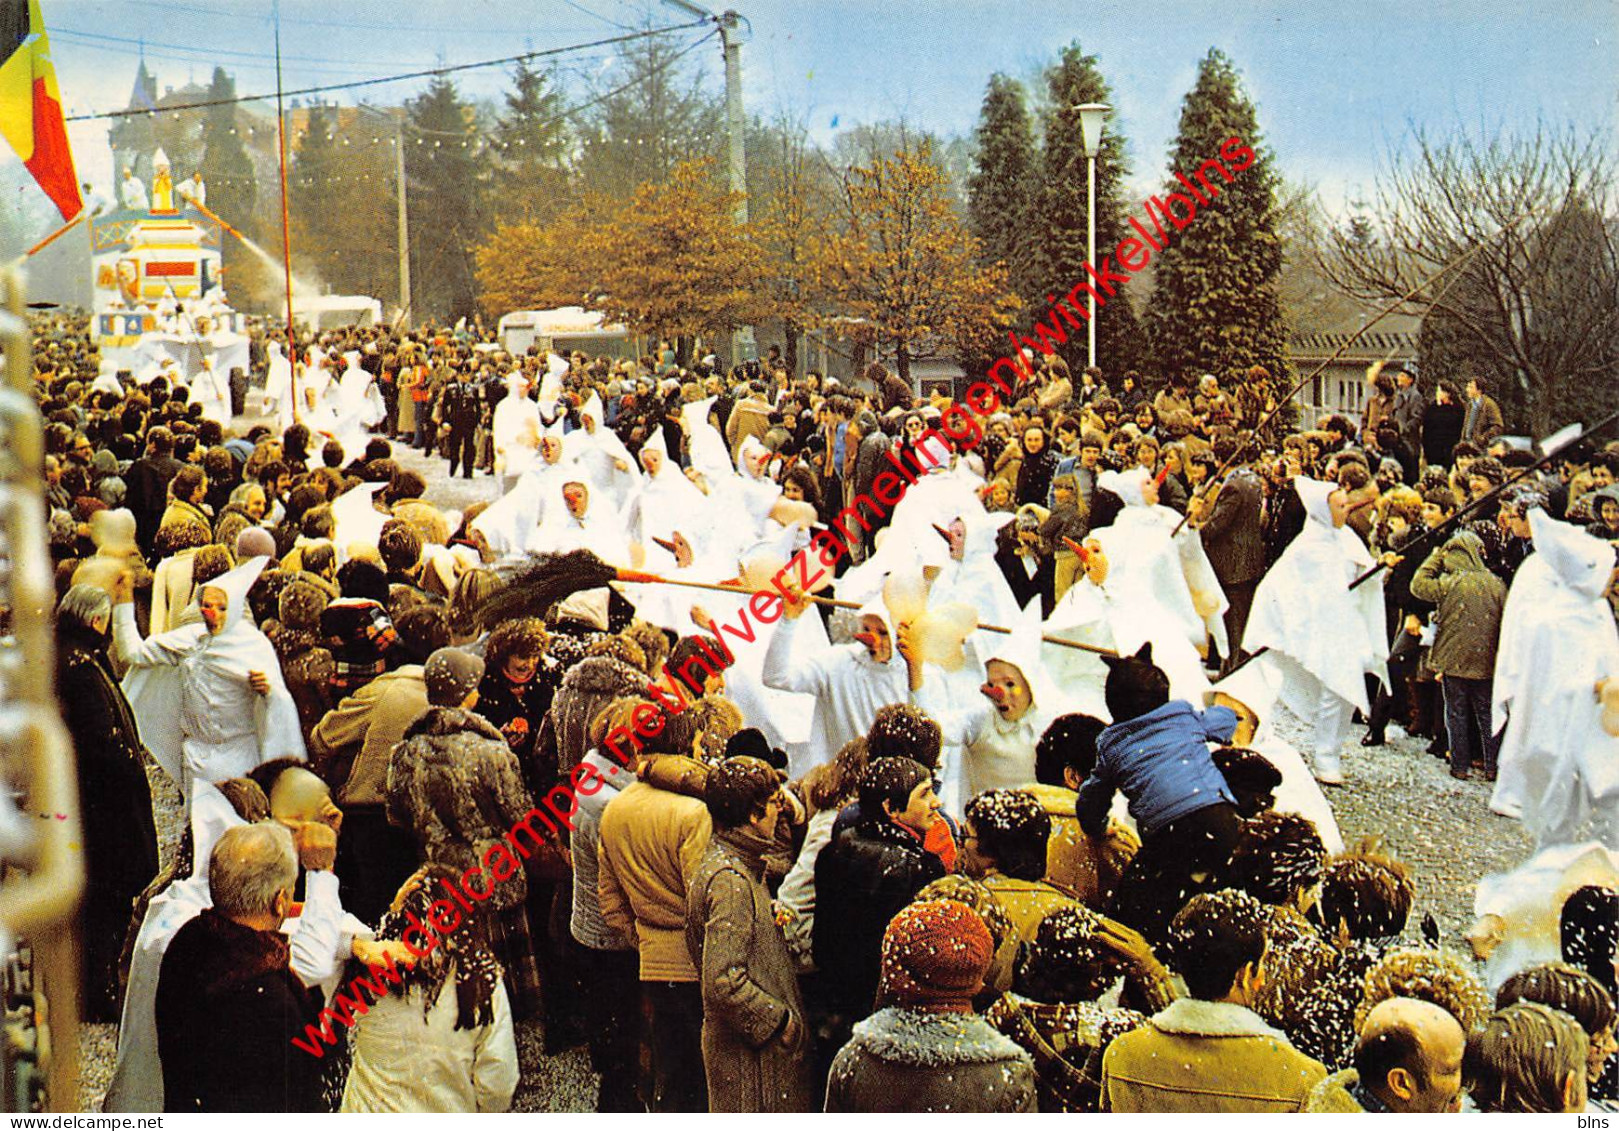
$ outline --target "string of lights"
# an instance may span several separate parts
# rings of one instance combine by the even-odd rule
[[[368,79],[305,87],[281,92],[286,98],[364,88],[388,83],[435,77],[471,70],[509,65],[696,28],[714,22],[705,18],[684,24],[644,30],[573,45],[527,52],[496,59],[442,66]],[[173,113],[224,105],[267,101],[276,97],[275,92],[218,99],[203,99],[160,108],[135,108],[66,116],[68,122],[117,119]],[[707,35],[700,42],[712,37]]]

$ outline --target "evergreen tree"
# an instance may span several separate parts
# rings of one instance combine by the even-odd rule
[[[471,107],[461,99],[452,81],[438,75],[423,94],[407,103],[406,160],[414,317],[460,317],[474,314],[477,290],[472,253],[484,234],[484,182],[480,177],[479,140]]]
[[[513,74],[513,89],[505,94],[505,108],[491,135],[497,157],[489,213],[505,222],[539,222],[556,215],[568,204],[568,176],[565,163],[568,147],[568,133],[564,123],[562,100],[552,77],[520,60]]]
[[[342,170],[332,109],[316,101],[309,105],[304,127],[289,143],[294,147],[289,175],[289,210],[292,222],[292,248],[300,270],[311,268],[322,281],[330,282],[331,271],[337,264],[338,225],[344,221],[333,205],[332,195]]]
[[[235,226],[250,223],[256,199],[256,184],[254,168],[237,125],[236,104],[225,100],[235,99],[235,83],[221,68],[215,68],[208,95],[208,101],[218,103],[208,108],[203,137],[204,151],[200,169],[205,180],[209,207]],[[176,181],[184,179],[188,171],[175,168]]]
[[[1178,171],[1200,187],[1197,171],[1207,162],[1222,159],[1235,178],[1229,184],[1212,166],[1206,177],[1219,195],[1210,202],[1197,204],[1195,216],[1156,257],[1155,288],[1148,321],[1157,365],[1164,375],[1177,374],[1193,379],[1202,372],[1213,372],[1226,383],[1240,371],[1261,364],[1280,380],[1285,375],[1287,332],[1278,291],[1284,251],[1278,231],[1277,193],[1280,183],[1270,154],[1263,148],[1255,108],[1243,92],[1235,68],[1224,54],[1213,48],[1201,63],[1196,83],[1185,98],[1165,189],[1190,202],[1187,187],[1173,176]],[[1254,151],[1253,164],[1241,170],[1222,153],[1222,144],[1236,136]],[[1184,215],[1184,205],[1172,200],[1169,205]]]
[[[1029,309],[1038,315],[1049,309],[1046,295],[1064,296],[1077,284],[1088,279],[1088,171],[1080,118],[1074,107],[1085,103],[1111,103],[1111,94],[1094,55],[1085,55],[1076,42],[1064,48],[1058,61],[1047,73],[1047,104],[1037,203],[1030,234],[1041,250],[1038,282],[1025,297]],[[1128,166],[1116,108],[1107,115],[1096,170],[1096,253],[1099,261],[1130,234],[1122,193]],[[1097,307],[1097,363],[1111,379],[1142,364],[1145,341],[1127,293],[1121,292]],[[1086,365],[1087,334],[1079,328],[1058,351],[1077,374]]]
[[[1002,74],[994,74],[989,81],[976,134],[977,149],[968,181],[968,219],[973,231],[983,245],[983,261],[986,265],[999,261],[1008,265],[1010,286],[1027,304],[1038,285],[1034,253],[1031,199],[1036,187],[1036,155],[1032,129],[1021,83]]]

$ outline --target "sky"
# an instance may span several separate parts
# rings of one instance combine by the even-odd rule
[[[900,118],[943,136],[971,133],[991,73],[1032,78],[1070,41],[1099,56],[1130,144],[1133,190],[1153,192],[1162,178],[1183,98],[1207,49],[1221,47],[1238,66],[1284,178],[1315,187],[1330,211],[1367,196],[1386,155],[1408,144],[1414,126],[1434,132],[1532,131],[1538,121],[1619,136],[1619,0],[1572,0],[1536,8],[1514,0],[1369,0],[1329,6],[1313,0],[1171,2],[1167,0],[734,0],[752,30],[743,52],[744,98],[748,112],[799,119],[819,142],[852,125]],[[672,4],[647,0],[282,0],[280,27],[287,88],[362,79],[588,42],[654,22],[672,26],[692,18]],[[91,114],[125,107],[142,50],[160,88],[207,82],[215,62],[234,72],[239,93],[274,92],[272,0],[41,0],[67,114]],[[69,124],[82,178],[108,185],[112,173],[104,120]],[[612,50],[597,48],[562,56],[577,101],[583,76],[612,79]],[[396,104],[425,85],[420,79],[327,96],[344,103]],[[496,99],[506,86],[509,68],[487,68],[455,76],[466,94]],[[717,41],[695,51],[717,91],[723,78]],[[696,29],[675,36],[686,43],[702,34]]]

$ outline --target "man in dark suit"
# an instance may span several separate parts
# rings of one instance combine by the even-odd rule
[[[1262,528],[1263,485],[1259,477],[1244,461],[1236,466],[1222,481],[1212,509],[1203,495],[1191,501],[1187,510],[1191,526],[1199,530],[1206,554],[1230,604],[1224,616],[1230,648],[1223,667],[1228,670],[1243,655],[1241,646],[1257,585],[1265,572],[1265,555]],[[1226,465],[1238,451],[1238,440],[1223,436],[1214,444],[1214,456],[1218,464]]]
[[[1504,431],[1504,422],[1501,410],[1496,400],[1488,394],[1488,386],[1484,379],[1476,377],[1469,380],[1466,386],[1467,403],[1465,413],[1462,440],[1477,444],[1481,450],[1487,450],[1491,442]]]
[[[126,474],[126,504],[135,517],[137,526],[137,541],[143,553],[150,559],[156,534],[168,502],[167,494],[170,481],[184,464],[173,455],[174,437],[169,428],[158,426],[148,431],[146,453],[132,463]]]

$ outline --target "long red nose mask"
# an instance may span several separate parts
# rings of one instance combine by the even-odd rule
[[[1082,563],[1088,562],[1091,553],[1081,544],[1068,537],[1063,537],[1063,541],[1069,550],[1075,553],[1080,559]]]
[[[980,692],[998,705],[1004,704],[1005,700],[1005,693],[1003,688],[987,683],[980,687]]]
[[[653,539],[654,543],[662,548],[672,555],[677,553],[677,547],[676,543],[672,541],[654,537]]]
[[[853,639],[858,642],[875,651],[877,647],[878,637],[875,633],[862,631],[854,634]]]

